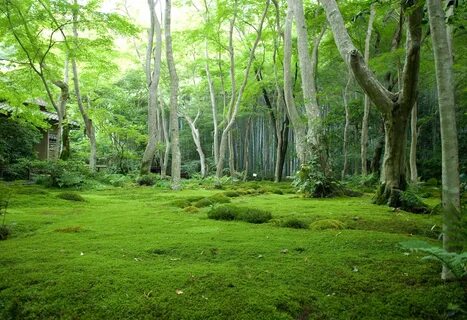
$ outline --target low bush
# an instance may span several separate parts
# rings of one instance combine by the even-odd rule
[[[228,221],[235,220],[241,211],[242,210],[241,208],[229,205],[222,205],[224,206],[220,206],[212,208],[208,213],[208,218],[216,220],[224,220]]]
[[[413,192],[408,190],[409,191],[405,191],[401,192],[400,197],[400,208],[406,211],[412,212],[415,213],[430,213],[431,211],[429,207]]]
[[[280,189],[272,189],[272,193],[280,195],[282,195],[285,193]]]
[[[196,208],[201,208],[210,206],[214,204],[214,202],[209,198],[202,198],[194,203],[193,206],[198,207]]]
[[[171,205],[176,207],[181,208],[189,207],[191,204],[191,202],[189,200],[185,199],[178,199],[176,200],[175,200],[170,203]]]
[[[0,240],[6,240],[11,233],[11,231],[9,227],[5,225],[0,225]]]
[[[195,213],[199,212],[199,208],[194,206],[188,206],[184,208],[184,211],[188,213]]]
[[[141,186],[151,186],[155,185],[156,181],[156,175],[152,174],[147,174],[140,176],[136,179],[136,183]]]
[[[267,222],[273,218],[270,212],[258,209],[252,208],[242,208],[230,205],[224,205],[212,208],[208,213],[208,218],[218,220],[224,220],[228,221],[237,220],[244,221],[250,223],[259,224]]]
[[[305,221],[295,218],[290,218],[281,223],[281,225],[282,227],[298,229],[308,229],[309,227],[309,226]]]
[[[339,230],[340,229],[344,229],[345,225],[342,221],[334,219],[321,219],[323,220],[318,220],[314,222],[309,227],[313,230],[318,230],[335,229]]]
[[[57,195],[58,198],[70,201],[84,202],[85,200],[82,196],[76,193],[72,192],[62,192]]]
[[[252,208],[247,208],[240,212],[240,213],[237,217],[238,220],[244,221],[249,223],[260,224],[265,223],[272,219],[272,216],[270,212],[258,209]]]
[[[231,200],[225,194],[221,193],[217,193],[209,197],[210,200],[214,203],[219,203],[221,204],[226,203],[230,203]]]
[[[438,184],[438,180],[435,178],[432,178],[428,179],[425,183],[426,186],[437,186]]]

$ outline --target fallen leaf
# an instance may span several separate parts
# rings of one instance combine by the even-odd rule
[[[177,289],[176,292],[177,295],[180,295],[184,293],[182,290]]]

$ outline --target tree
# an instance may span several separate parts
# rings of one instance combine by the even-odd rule
[[[157,115],[159,106],[158,99],[158,89],[161,67],[162,39],[162,33],[160,23],[156,13],[154,0],[148,0],[148,4],[150,13],[150,26],[148,32],[148,41],[146,49],[145,70],[147,87],[149,92],[148,99],[148,140],[141,164],[140,174],[149,174],[156,149],[158,131],[157,124]],[[155,45],[154,42],[154,36],[155,38]]]
[[[170,77],[170,131],[172,159],[171,171],[172,183],[172,189],[177,190],[181,188],[180,176],[181,174],[181,157],[179,143],[178,105],[178,99],[179,81],[175,66],[173,55],[171,29],[171,0],[166,0],[165,17],[165,32],[166,56]]]
[[[359,84],[384,117],[385,135],[385,150],[381,180],[381,185],[375,202],[381,204],[386,203],[394,207],[399,207],[401,199],[401,190],[405,190],[407,186],[406,173],[406,152],[407,130],[409,115],[416,100],[420,57],[421,27],[423,10],[419,0],[403,3],[404,12],[408,15],[408,27],[405,62],[402,77],[401,90],[396,93],[387,90],[369,69],[361,54],[355,47],[347,31],[341,14],[335,0],[324,0],[322,4],[326,12],[327,18],[332,30],[337,47],[343,59]]]
[[[453,73],[453,57],[451,49],[451,36],[446,27],[445,22],[445,15],[440,0],[428,0],[427,3],[435,63],[437,85],[441,135],[442,159],[442,191],[443,221],[443,246],[448,251],[458,251],[462,249],[462,245],[459,240],[459,236],[461,228],[460,193],[458,147],[456,123],[455,101]],[[452,273],[443,265],[442,279],[448,279],[453,277]]]

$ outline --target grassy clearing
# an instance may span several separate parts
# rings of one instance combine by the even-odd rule
[[[58,190],[43,190],[37,187],[18,187],[11,201],[7,221],[13,232],[9,239],[0,243],[0,319],[42,319],[46,318],[81,319],[447,319],[449,304],[463,306],[463,290],[457,283],[445,283],[439,279],[440,266],[436,262],[422,261],[420,253],[407,255],[398,248],[398,242],[414,238],[434,242],[439,233],[440,217],[393,212],[387,207],[371,205],[369,197],[312,200],[300,198],[288,192],[285,184],[283,195],[277,192],[281,187],[256,183],[235,188],[254,191],[229,198],[233,206],[269,210],[274,218],[268,223],[259,225],[236,221],[217,221],[206,218],[211,206],[197,208],[191,204],[218,194],[219,190],[185,190],[178,192],[149,187],[115,188],[97,191],[80,191],[86,202],[67,201],[57,198]],[[327,219],[342,222],[342,228],[296,229],[283,227],[284,222],[295,218],[308,225]]]

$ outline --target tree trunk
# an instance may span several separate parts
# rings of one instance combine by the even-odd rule
[[[59,99],[59,108],[60,112],[57,113],[59,120],[58,131],[62,130],[60,135],[61,144],[57,136],[57,146],[59,154],[59,158],[63,160],[67,160],[70,156],[69,129],[70,131],[69,125],[66,120],[66,105],[68,101],[69,97],[68,74],[68,58],[65,63],[65,72],[64,81],[57,81],[53,83],[60,88],[61,92]]]
[[[216,170],[216,178],[219,180],[222,175],[226,150],[227,148],[228,133],[231,129],[235,121],[246,85],[248,81],[249,74],[254,57],[255,50],[261,38],[264,23],[270,3],[268,0],[262,15],[259,27],[257,32],[257,36],[253,46],[250,51],[247,66],[245,70],[243,82],[238,91],[237,95],[233,94],[232,99],[228,112],[228,115],[226,125],[221,136],[219,151],[219,159]],[[233,26],[235,18],[234,15],[234,20],[231,22],[229,44],[231,59],[231,80],[233,93],[235,92],[235,66],[233,46],[232,42],[233,32]]]
[[[97,152],[95,132],[93,124],[86,111],[83,104],[81,93],[80,94],[79,77],[77,67],[76,60],[73,55],[71,59],[72,66],[74,87],[77,100],[77,103],[85,125],[85,130],[86,134],[89,139],[90,143],[90,149],[89,166],[91,171],[94,172],[96,169]],[[75,38],[76,42],[78,38],[77,23],[77,15],[78,13],[76,8],[73,12],[73,34]],[[78,5],[77,0],[74,0],[74,4],[77,8]],[[88,98],[88,105],[90,104],[89,97]]]
[[[462,249],[461,234],[462,236],[462,217],[460,209],[460,192],[459,169],[458,146],[456,122],[455,101],[453,73],[453,59],[450,45],[451,43],[451,35],[445,24],[445,16],[440,0],[428,0],[427,3],[432,41],[434,54],[439,106],[442,155],[442,187],[443,223],[443,246],[447,251],[458,252]],[[442,279],[450,279],[454,277],[452,273],[446,266],[443,266]]]
[[[417,103],[415,103],[411,113],[411,136],[410,153],[409,157],[410,161],[409,163],[410,173],[410,180],[412,183],[416,183],[418,179],[418,174],[416,161],[417,149],[417,140],[418,136],[417,123]]]
[[[231,129],[228,133],[228,144],[229,156],[228,160],[230,176],[233,178],[235,177],[235,154],[234,147],[233,134]]]
[[[206,39],[205,48],[205,52],[206,64],[205,68],[206,72],[210,95],[211,102],[211,106],[213,121],[213,147],[214,161],[217,165],[219,158],[219,131],[218,126],[217,107],[214,87],[210,72],[209,63],[208,44]]]
[[[294,13],[293,0],[288,1],[288,6],[284,34],[284,60],[283,64],[284,68],[284,92],[288,115],[294,130],[295,143],[296,151],[300,164],[305,164],[307,159],[306,152],[306,126],[300,116],[294,102],[291,66],[292,52],[292,26]]]
[[[420,59],[421,26],[423,11],[423,7],[416,1],[403,3],[404,12],[408,14],[408,26],[405,63],[401,78],[401,90],[397,93],[393,93],[386,89],[370,70],[361,55],[355,47],[347,31],[342,17],[335,0],[324,0],[322,3],[333,32],[335,41],[341,56],[352,71],[357,82],[382,114],[384,119],[386,135],[385,154],[383,164],[383,173],[381,177],[381,186],[375,201],[380,204],[387,203],[395,206],[400,200],[400,190],[405,190],[407,185],[406,181],[405,164],[404,158],[407,135],[408,117],[416,100]]]
[[[166,51],[166,56],[170,77],[170,121],[171,143],[172,163],[171,167],[172,187],[173,190],[179,190],[181,187],[181,156],[179,144],[179,135],[178,112],[178,98],[179,82],[173,57],[171,29],[171,0],[166,0],[165,17],[165,29]]]
[[[351,83],[352,78],[351,74],[349,74],[347,83],[343,94],[343,98],[345,113],[345,122],[343,138],[343,153],[344,161],[341,176],[342,181],[345,177],[347,172],[348,161],[347,156],[348,134],[348,131],[350,123],[350,114],[349,110],[347,96],[348,98],[348,90]]]
[[[364,114],[362,122],[361,143],[361,155],[362,175],[365,176],[367,175],[367,160],[368,138],[368,126],[370,107],[370,98],[365,94],[364,103]],[[375,15],[375,5],[373,2],[370,6],[370,14],[365,42],[364,60],[365,64],[369,63],[371,37],[373,28],[373,24]]]
[[[156,150],[158,130],[157,124],[158,100],[157,93],[160,75],[161,63],[161,58],[162,36],[161,27],[155,9],[155,4],[154,0],[148,0],[148,3],[150,11],[150,18],[151,24],[148,33],[148,42],[146,50],[146,59],[145,64],[146,82],[149,94],[148,99],[148,141],[143,156],[140,171],[141,174],[148,174],[150,171]],[[154,35],[156,38],[156,42],[154,46]],[[153,61],[153,67],[151,67]]]
[[[169,124],[165,113],[165,109],[163,105],[161,103],[161,120],[163,132],[163,136],[165,144],[165,148],[161,166],[161,178],[166,178],[170,152],[171,148],[169,133]]]
[[[249,161],[250,153],[249,155],[250,144],[251,120],[251,116],[249,116],[247,122],[245,134],[244,139],[244,174],[243,181],[247,180],[249,176],[249,169],[250,171],[249,165]]]
[[[200,160],[200,173],[203,178],[206,176],[206,164],[205,155],[201,145],[201,141],[199,131],[197,127],[196,129],[196,123],[200,114],[199,110],[198,113],[194,120],[191,119],[188,115],[184,115],[185,118],[191,130],[193,140],[195,144]]]

